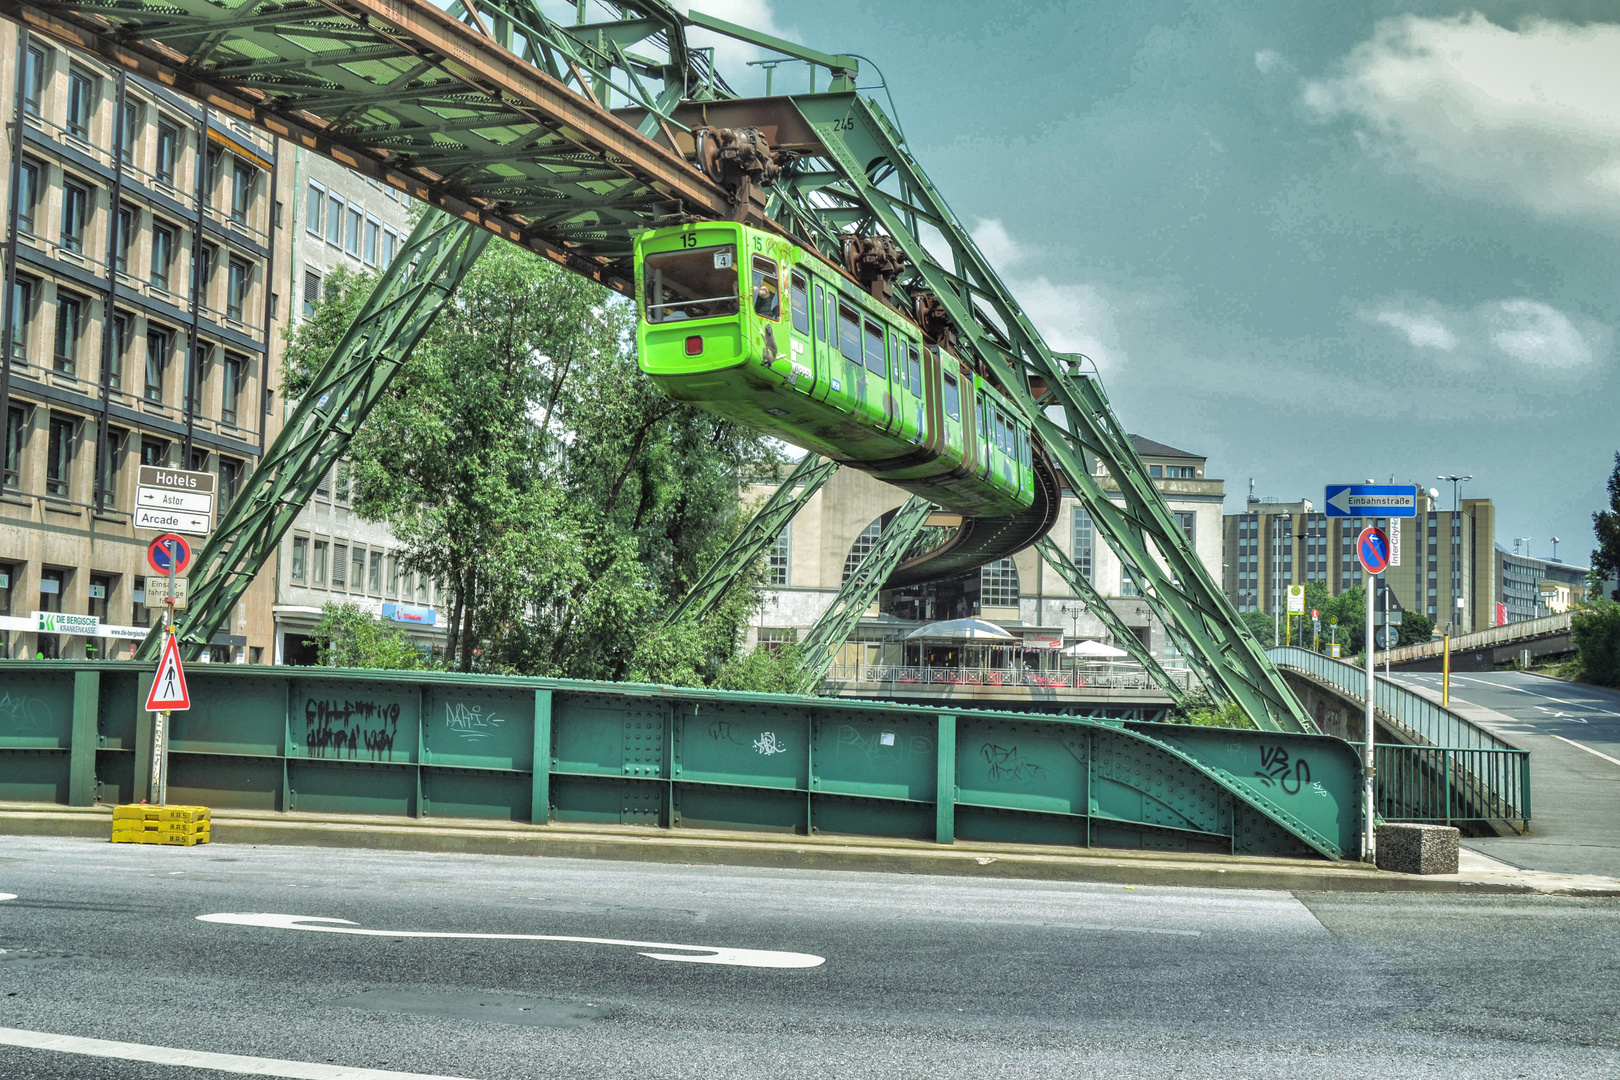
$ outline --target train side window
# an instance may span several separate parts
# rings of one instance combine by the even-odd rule
[[[756,254],[752,260],[752,295],[755,314],[771,320],[780,320],[780,288],[776,264],[774,260]]]
[[[809,299],[807,279],[803,273],[793,272],[790,281],[790,299],[793,330],[806,335],[810,333]]]
[[[844,356],[856,365],[862,364],[860,320],[854,309],[841,302],[838,306],[839,318],[839,347]]]
[[[868,370],[886,380],[887,374],[884,352],[884,335],[881,327],[868,319],[865,323],[865,364]]]
[[[891,328],[889,334],[889,354],[892,358],[895,377],[903,387],[910,389],[909,375],[905,362],[905,355],[898,331]]]
[[[826,341],[826,332],[828,321],[826,317],[826,309],[824,289],[821,284],[814,284],[815,335],[818,341]]]
[[[908,366],[910,385],[913,392],[918,395],[922,396],[922,371],[920,353],[917,345],[907,342],[908,354]]]
[[[944,409],[946,414],[951,420],[960,421],[960,393],[957,379],[954,375],[947,373],[943,375],[943,387]]]

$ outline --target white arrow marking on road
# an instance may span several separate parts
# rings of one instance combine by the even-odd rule
[[[552,935],[376,930],[363,928],[349,920],[273,913],[220,913],[196,916],[199,921],[225,924],[379,937],[573,942],[628,947],[637,949],[682,950],[709,955],[680,955],[662,952],[641,952],[644,957],[668,961],[768,968],[807,968],[819,966],[825,962],[824,957],[804,953]]]

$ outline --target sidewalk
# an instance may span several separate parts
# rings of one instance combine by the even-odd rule
[[[1620,879],[1526,871],[1465,850],[1460,874],[1419,877],[1381,872],[1362,863],[1246,856],[1185,855],[1176,853],[961,842],[946,847],[920,841],[812,837],[719,831],[654,830],[627,826],[530,825],[501,822],[427,821],[377,816],[336,816],[255,811],[217,811],[212,818],[214,844],[270,844],[807,869],[966,876],[1147,885],[1260,889],[1309,892],[1541,893],[1561,895],[1620,896]],[[111,808],[10,803],[0,805],[0,834],[109,838]]]

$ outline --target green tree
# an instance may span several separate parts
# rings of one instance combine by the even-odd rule
[[[1171,711],[1168,722],[1209,727],[1238,728],[1253,728],[1254,725],[1236,702],[1216,702],[1205,689],[1200,688],[1190,694],[1184,706]]]
[[[379,619],[352,603],[329,603],[323,607],[321,616],[305,644],[317,645],[320,665],[333,667],[398,669],[405,670],[432,668],[438,666],[402,629]]]
[[[1415,610],[1408,609],[1403,612],[1402,620],[1399,626],[1398,646],[1402,646],[1425,643],[1432,639],[1434,626],[1432,620]]]
[[[1592,569],[1599,579],[1620,575],[1620,451],[1615,454],[1615,467],[1607,482],[1610,509],[1593,512],[1594,531],[1599,545],[1592,553]],[[1616,589],[1608,599],[1620,602],[1620,589]]]
[[[1605,686],[1620,686],[1620,602],[1599,599],[1587,607],[1576,610],[1572,619],[1571,638],[1576,650],[1580,676],[1583,680]]]

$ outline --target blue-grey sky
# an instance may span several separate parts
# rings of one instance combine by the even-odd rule
[[[1324,483],[1378,478],[1434,485],[1436,474],[1473,473],[1464,495],[1495,500],[1500,543],[1531,536],[1531,551],[1585,563],[1593,544],[1590,522],[1620,443],[1616,329],[1620,322],[1620,2],[1521,2],[1472,5],[1134,0],[1131,4],[911,2],[712,0],[692,6],[835,52],[860,52],[882,67],[910,145],[1052,345],[1091,354],[1128,429],[1207,455],[1235,510],[1253,477],[1259,495],[1321,502]],[[797,81],[782,68],[777,92]]]

